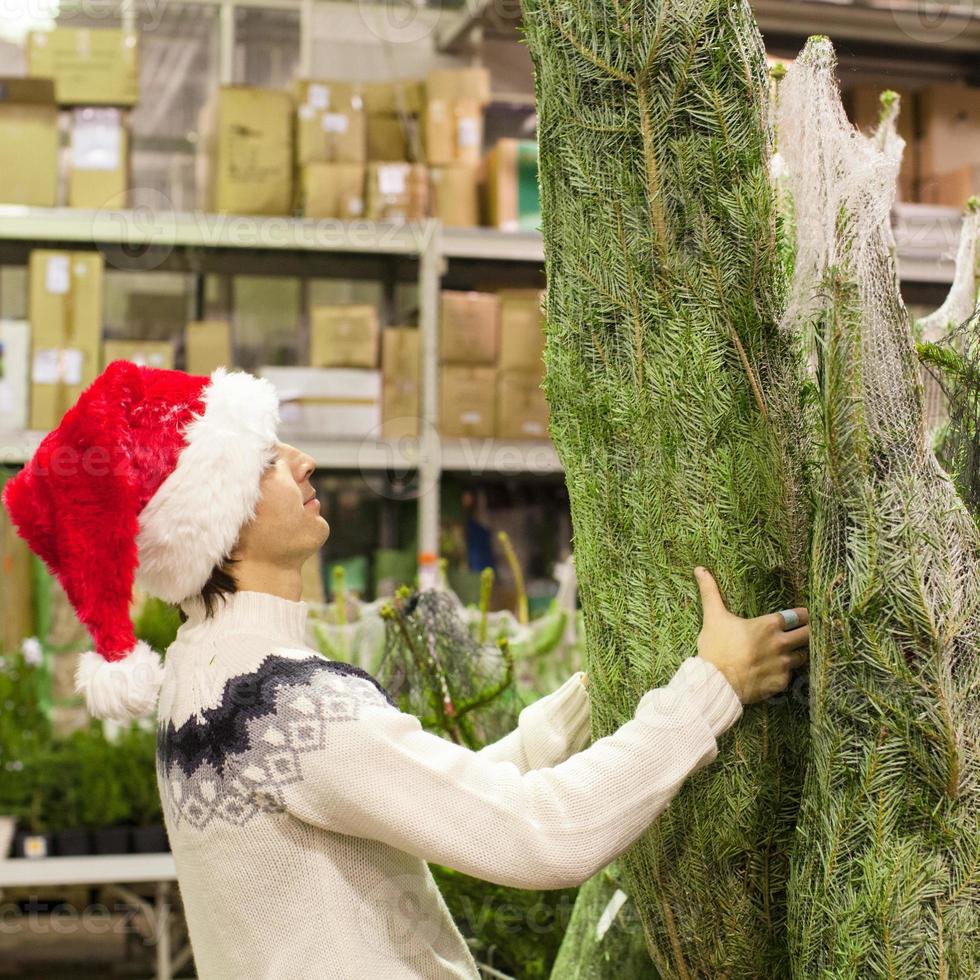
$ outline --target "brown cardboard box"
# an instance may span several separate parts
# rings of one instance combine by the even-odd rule
[[[0,84],[0,203],[53,208],[58,202],[58,113],[54,98],[54,85],[51,79],[19,79],[2,78]]]
[[[366,162],[367,138],[366,116],[360,84],[315,80],[300,80],[293,85],[296,102],[296,146],[298,166],[316,162],[361,163]]]
[[[391,327],[382,330],[382,436],[387,439],[396,439],[404,437],[415,437],[420,433],[418,420],[420,408],[419,373],[420,339],[418,330],[410,327]]]
[[[124,340],[104,340],[103,346],[102,369],[115,360],[126,360],[144,366],[172,370],[174,366],[174,346],[172,342],[164,341]]]
[[[31,429],[47,430],[56,426],[84,388],[95,379],[101,362],[103,259],[98,252],[60,252],[34,249],[30,256],[30,314],[33,350],[32,357]]]
[[[916,202],[919,173],[918,106],[917,93],[907,89],[896,89],[897,94],[902,98],[898,120],[898,133],[906,142],[898,184],[898,199],[905,202]],[[880,98],[882,89],[876,86],[858,86],[845,93],[844,101],[850,120],[865,133],[873,132],[879,124],[881,112]]]
[[[500,330],[498,367],[503,371],[529,371],[541,376],[544,370],[543,357],[545,339],[544,322],[541,306],[544,292],[534,289],[501,290],[498,294],[500,306]]]
[[[920,167],[923,177],[950,173],[964,167],[980,164],[980,87],[945,84],[927,87],[921,91],[919,101],[922,134],[920,156]]]
[[[502,439],[548,439],[549,412],[546,396],[541,387],[541,374],[535,371],[498,371],[495,435]]]
[[[394,114],[372,113],[367,116],[367,142],[366,151],[368,160],[380,162],[389,161],[410,161],[413,157],[413,137],[412,130],[415,125],[414,120]]]
[[[313,218],[330,218],[344,220],[353,220],[363,218],[365,210],[365,194],[366,168],[363,164],[341,163],[312,163],[305,166],[302,173],[303,207],[305,216]]]
[[[185,331],[185,355],[186,371],[191,374],[209,376],[218,366],[232,367],[233,362],[230,322],[223,320],[189,321]]]
[[[310,348],[310,358],[309,363],[311,367],[347,367],[376,368],[378,359],[379,337],[379,324],[376,306],[368,304],[350,304],[335,306],[314,306],[311,311]]]
[[[472,100],[450,99],[429,99],[426,104],[423,138],[427,162],[431,165],[441,165],[457,163],[478,163],[482,152],[483,132],[483,113],[480,104]]]
[[[367,216],[370,220],[399,222],[424,219],[428,213],[428,169],[421,165],[402,162],[369,163],[366,187],[366,200]]]
[[[198,157],[200,206],[205,210],[223,213],[285,215],[291,210],[293,189],[292,134],[292,99],[288,93],[243,86],[226,86],[218,89],[202,112],[199,126],[201,138]]]
[[[72,113],[71,151],[68,187],[68,206],[78,208],[124,210],[127,206],[127,194],[129,182],[129,141],[126,120],[118,108],[76,108]]]
[[[473,101],[484,107],[490,100],[491,90],[490,71],[482,67],[469,67],[460,69],[434,69],[429,72],[426,79],[426,98],[431,99],[465,99]]]
[[[496,363],[498,344],[499,320],[499,300],[495,294],[470,291],[455,291],[443,290],[440,295],[440,359],[442,363],[492,365]]]
[[[18,650],[23,639],[35,634],[33,603],[34,593],[30,550],[25,540],[16,532],[5,507],[0,507],[0,650],[7,652]],[[1,489],[4,481],[0,480]]]
[[[487,225],[507,231],[536,230],[540,227],[541,215],[538,176],[538,154],[536,141],[530,140],[500,139],[485,157],[485,218]]]
[[[431,198],[431,216],[437,218],[447,227],[473,227],[479,225],[479,186],[480,170],[479,166],[462,164],[430,168]]]
[[[961,167],[949,173],[939,175],[923,176],[920,181],[920,191],[919,198],[921,203],[963,208],[969,198],[974,195],[980,195],[980,163],[975,165]]]
[[[424,103],[425,89],[425,81],[418,79],[404,79],[394,81],[365,84],[361,89],[365,111],[371,114],[397,114],[402,113],[415,114],[421,112]]]
[[[51,31],[30,33],[28,41],[28,74],[33,77],[54,78],[57,100],[60,105],[135,105],[139,100],[139,63],[137,34],[121,30],[59,27]]]
[[[449,365],[441,367],[440,382],[440,431],[446,437],[466,437],[489,438],[493,436],[495,427],[496,369],[492,367],[477,367],[454,365]]]

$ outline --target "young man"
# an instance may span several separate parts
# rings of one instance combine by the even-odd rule
[[[416,718],[399,710],[376,680],[355,667],[327,660],[306,645],[300,569],[330,533],[310,482],[314,460],[277,439],[278,401],[267,383],[240,372],[199,377],[115,362],[90,386],[3,497],[18,528],[59,577],[98,646],[79,669],[78,682],[94,714],[122,718],[158,706],[158,779],[199,977],[209,980],[257,978],[477,978],[476,965],[426,866],[430,860],[490,881],[523,888],[556,888],[580,884],[625,850],[666,807],[688,775],[716,758],[719,738],[751,703],[786,688],[792,668],[805,664],[809,632],[805,607],[746,620],[729,613],[709,572],[697,572],[705,617],[697,648],[666,686],[643,694],[630,721],[590,746],[588,697],[581,672],[522,712],[516,731],[476,753],[423,730]],[[186,617],[161,669],[152,651],[135,642],[127,612],[135,572],[150,591],[180,605]]]

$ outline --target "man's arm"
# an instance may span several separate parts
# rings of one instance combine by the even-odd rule
[[[742,703],[724,676],[706,660],[688,658],[668,685],[648,691],[640,700],[634,717],[615,731],[557,765],[523,773],[513,762],[495,761],[423,729],[416,717],[391,706],[368,680],[323,670],[319,682],[303,685],[278,705],[271,732],[256,733],[256,741],[277,743],[281,731],[301,721],[304,747],[297,752],[286,779],[278,781],[274,791],[287,811],[300,820],[336,833],[378,840],[407,853],[495,883],[524,888],[561,888],[581,884],[630,846],[664,810],[688,776],[717,756],[717,737],[741,716]],[[255,777],[255,793],[268,793],[260,765],[241,770],[242,779]]]
[[[520,713],[517,727],[502,738],[481,748],[477,754],[489,760],[513,762],[522,774],[534,769],[554,766],[586,747],[591,741],[590,700],[586,689],[584,671],[578,671],[554,691],[525,707]]]

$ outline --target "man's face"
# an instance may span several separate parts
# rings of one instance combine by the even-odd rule
[[[329,525],[320,512],[320,505],[310,481],[315,465],[313,458],[287,443],[278,443],[276,460],[263,474],[260,486],[260,496],[254,519],[242,529],[234,556],[242,559],[277,564],[301,563],[320,548],[330,535]]]

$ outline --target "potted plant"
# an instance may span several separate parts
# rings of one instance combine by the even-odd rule
[[[82,826],[90,831],[93,853],[100,854],[125,853],[129,851],[130,835],[129,821],[131,810],[121,778],[121,770],[125,750],[107,739],[99,728],[94,725],[88,730],[78,733],[80,797],[80,817]]]
[[[36,777],[42,801],[42,818],[44,825],[53,832],[54,853],[60,856],[76,856],[90,853],[90,835],[82,823],[81,809],[83,798],[81,770],[84,760],[84,748],[79,737],[84,731],[71,734],[69,738],[54,743],[39,755],[36,764]]]
[[[129,730],[121,734],[118,744],[120,751],[122,782],[135,825],[131,834],[133,851],[140,853],[168,851],[169,845],[164,824],[156,773],[156,735],[154,730],[147,730],[134,724]]]

